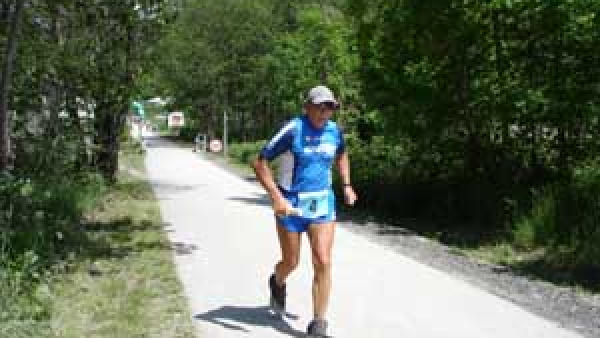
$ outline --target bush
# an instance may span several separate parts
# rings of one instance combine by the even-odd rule
[[[267,141],[261,140],[255,142],[237,143],[229,144],[228,155],[239,163],[248,164],[257,156],[264,145]]]
[[[345,138],[350,160],[352,181],[355,189],[360,193],[360,204],[366,206],[375,211],[404,210],[407,200],[406,189],[397,189],[407,181],[406,180],[408,173],[406,169],[407,158],[405,148],[399,145],[391,145],[385,142],[384,137],[373,137],[370,142],[362,141],[350,134]]]
[[[24,251],[33,250],[40,255],[51,257],[53,253],[59,253],[68,235],[76,230],[75,225],[77,225],[83,209],[90,205],[96,196],[102,192],[102,180],[99,175],[82,174],[78,177],[46,177],[42,179],[14,178],[6,177],[0,180],[0,211],[0,228],[2,235],[4,253],[19,255]]]
[[[190,126],[184,126],[179,129],[178,138],[184,141],[191,142],[193,142],[198,132],[198,128]]]
[[[81,174],[77,177],[49,177],[34,179],[5,175],[0,178],[0,323],[7,323],[0,326],[0,333],[19,331],[23,322],[36,321],[49,315],[47,305],[40,292],[43,288],[46,271],[53,264],[65,259],[69,253],[77,251],[81,236],[78,225],[83,210],[89,207],[103,191],[103,183],[100,175],[90,174]]]
[[[567,181],[554,183],[546,187],[535,197],[531,210],[516,222],[513,234],[515,242],[524,248],[547,247],[561,262],[568,262],[575,266],[587,266],[600,268],[600,161],[591,161],[578,166]]]

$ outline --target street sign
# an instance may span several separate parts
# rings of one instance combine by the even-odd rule
[[[219,152],[223,149],[221,141],[217,139],[213,139],[209,144],[209,148],[211,152],[215,152],[215,153]]]
[[[169,128],[178,127],[183,127],[184,125],[184,116],[183,112],[173,112],[168,114],[168,118],[167,122]]]

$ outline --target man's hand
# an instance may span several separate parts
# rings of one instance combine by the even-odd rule
[[[357,196],[353,189],[353,187],[349,185],[345,185],[343,188],[344,195],[345,201],[346,204],[352,206],[356,202],[357,198]]]
[[[273,202],[273,208],[276,216],[279,217],[283,217],[287,216],[296,215],[298,214],[298,210],[292,207],[287,200],[283,199],[278,199]]]

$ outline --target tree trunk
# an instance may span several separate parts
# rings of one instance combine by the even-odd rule
[[[104,178],[111,184],[116,182],[116,176],[118,169],[118,154],[120,146],[119,141],[119,135],[124,125],[126,114],[119,112],[125,112],[126,108],[121,107],[118,105],[110,105],[98,110],[95,123],[96,137],[95,143],[97,147],[95,158],[95,164]]]
[[[10,84],[10,78],[16,54],[16,50],[18,38],[20,21],[24,4],[24,0],[15,1],[12,17],[10,17],[10,27],[7,38],[7,41],[2,68],[2,75],[0,79],[0,171],[7,169],[11,163],[11,158],[10,125],[11,120],[8,110],[8,103]]]
[[[78,170],[83,170],[84,167],[88,167],[90,162],[88,156],[86,138],[86,134],[80,117],[78,112],[79,108],[76,98],[76,90],[73,88],[67,87],[64,94],[65,102],[65,107],[74,130],[77,134],[78,139],[76,161],[75,165]]]

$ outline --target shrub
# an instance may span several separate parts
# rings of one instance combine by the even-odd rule
[[[550,248],[552,252],[563,257],[555,257],[563,261],[568,261],[574,265],[600,267],[600,161],[590,161],[577,166],[569,179],[546,186],[534,199],[532,209],[516,221],[513,234],[516,243],[527,248],[538,246]]]
[[[102,181],[99,175],[91,174],[83,174],[78,177],[48,177],[36,179],[3,177],[0,181],[0,224],[0,229],[3,234],[2,239],[6,242],[4,246],[6,252],[18,255],[22,252],[32,250],[51,259],[53,253],[60,252],[60,247],[64,245],[63,241],[67,239],[68,234],[74,233],[83,209],[91,204],[95,197],[102,193]]]
[[[197,127],[187,126],[187,125],[180,128],[179,129],[178,138],[184,141],[193,142],[198,132],[198,128]]]
[[[82,235],[77,227],[83,210],[89,207],[103,191],[103,183],[99,174],[80,174],[73,177],[66,176],[37,178],[16,177],[5,174],[0,180],[0,335],[6,334],[11,337],[14,332],[22,332],[26,328],[33,329],[31,325],[25,323],[36,321],[49,315],[48,302],[44,300],[42,293],[46,271],[53,264],[65,259],[70,252],[75,252]]]
[[[240,163],[247,164],[251,162],[259,153],[262,148],[265,144],[264,140],[254,142],[238,143],[229,144],[228,155],[236,161]]]

